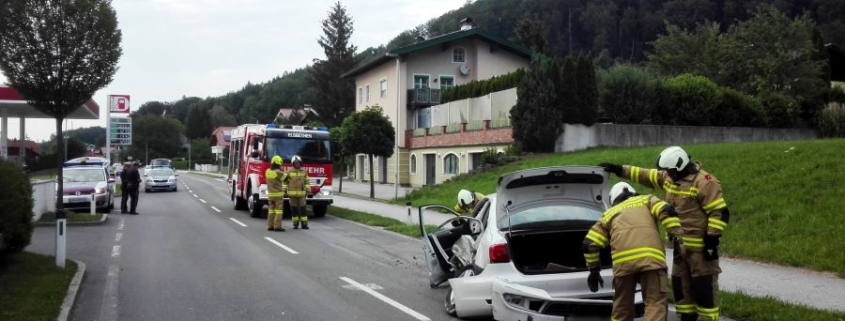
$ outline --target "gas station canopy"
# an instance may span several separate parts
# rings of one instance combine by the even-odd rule
[[[24,118],[54,118],[53,116],[42,113],[28,103],[14,88],[6,86],[0,85],[0,110],[5,111],[4,115],[7,117]],[[100,108],[98,104],[91,99],[66,117],[68,119],[99,119]]]

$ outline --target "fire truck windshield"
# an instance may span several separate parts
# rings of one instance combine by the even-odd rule
[[[281,156],[285,162],[289,162],[294,155],[299,155],[302,159],[304,163],[315,164],[328,164],[332,163],[332,159],[329,139],[324,139],[314,138],[310,139],[292,138],[266,137],[266,144],[265,157],[268,159],[275,155]]]

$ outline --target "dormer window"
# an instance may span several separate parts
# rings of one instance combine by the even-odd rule
[[[458,47],[453,49],[453,63],[462,63],[466,62],[466,54],[465,49],[461,47]]]

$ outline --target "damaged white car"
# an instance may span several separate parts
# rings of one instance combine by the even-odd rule
[[[437,232],[424,235],[424,248],[432,288],[448,281],[450,288],[443,303],[448,314],[462,318],[491,316],[497,320],[609,320],[614,292],[609,285],[595,293],[590,292],[587,283],[588,272],[582,249],[582,243],[588,231],[608,206],[608,175],[601,167],[585,166],[565,166],[530,169],[501,176],[495,194],[489,195],[477,205],[471,217],[456,217],[442,224]],[[600,255],[605,265],[601,273],[606,285],[612,284],[610,251],[606,248]],[[637,315],[641,316],[644,308],[639,291],[635,297]],[[426,209],[434,207],[450,209],[440,204],[420,207],[420,223],[424,224],[422,212]]]

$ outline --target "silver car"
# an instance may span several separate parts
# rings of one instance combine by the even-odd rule
[[[460,222],[457,227],[445,229],[423,236],[424,248],[432,288],[448,281],[450,288],[445,299],[444,306],[447,313],[459,317],[492,317],[497,320],[608,320],[612,309],[613,294],[610,252],[607,248],[600,253],[604,267],[601,273],[607,286],[592,294],[587,285],[588,272],[582,249],[582,243],[588,231],[608,207],[608,175],[601,167],[585,166],[564,166],[532,169],[500,176],[496,193],[486,197],[476,206],[472,217],[456,217],[442,224],[441,229],[456,221]],[[638,291],[635,297],[638,317],[642,315],[643,307],[641,295]],[[420,212],[420,220],[424,225],[423,219],[424,205]],[[445,210],[449,207],[435,205]]]
[[[149,170],[145,175],[144,184],[145,188],[145,192],[158,191],[156,190],[173,191],[177,191],[177,179],[178,173],[169,168],[163,167],[157,167]]]

